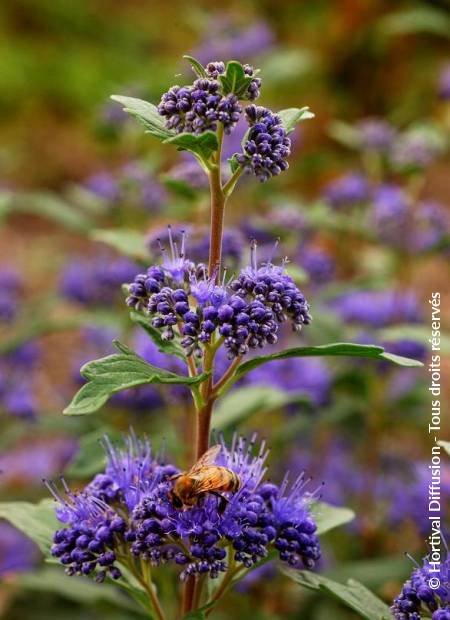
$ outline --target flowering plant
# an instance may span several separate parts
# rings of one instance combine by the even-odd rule
[[[63,479],[60,485],[46,482],[57,503],[57,526],[48,502],[27,510],[38,542],[45,553],[63,564],[68,575],[90,575],[100,582],[113,580],[125,588],[152,616],[165,620],[169,612],[187,618],[208,617],[225,592],[250,570],[278,558],[286,574],[308,587],[336,590],[337,586],[309,573],[320,558],[319,535],[353,517],[350,510],[333,508],[318,501],[318,491],[301,472],[276,484],[266,479],[266,444],[234,436],[230,444],[220,435],[211,448],[211,426],[216,402],[250,371],[274,360],[326,356],[348,356],[366,358],[408,366],[418,366],[422,363],[388,352],[380,345],[337,343],[296,347],[270,353],[286,323],[297,333],[312,320],[310,306],[284,261],[269,259],[258,263],[256,242],[250,239],[250,263],[235,275],[228,275],[221,264],[226,204],[242,175],[256,176],[263,183],[287,170],[293,132],[297,123],[314,117],[307,107],[275,111],[252,103],[259,98],[262,81],[254,67],[235,61],[210,63],[206,66],[188,56],[196,77],[191,85],[170,87],[158,106],[131,97],[112,97],[145,126],[147,132],[162,142],[191,153],[206,176],[210,190],[209,255],[191,261],[185,233],[178,239],[169,227],[167,245],[160,243],[161,260],[129,278],[129,263],[112,270],[127,273],[124,285],[131,320],[143,329],[162,354],[175,357],[179,371],[169,370],[150,363],[121,342],[115,341],[117,353],[87,363],[80,369],[85,382],[65,410],[65,415],[87,415],[99,410],[115,393],[153,384],[188,387],[192,396],[193,413],[180,420],[189,432],[187,471],[154,452],[147,440],[138,438],[131,432],[122,448],[115,447],[107,437],[102,442],[107,455],[105,469],[80,491],[72,491]],[[369,608],[365,618],[381,618],[388,608],[362,587],[349,584],[337,589],[337,596],[355,609]],[[248,126],[239,151],[224,163],[222,153],[224,136],[231,133],[242,117]],[[182,587],[181,600],[162,600],[164,566],[173,568]],[[104,301],[102,285],[106,270],[101,268],[97,283],[94,275],[90,296]],[[69,295],[76,288],[69,273],[64,288]],[[20,507],[9,507],[20,522]],[[257,349],[265,349],[264,355],[254,355]]]

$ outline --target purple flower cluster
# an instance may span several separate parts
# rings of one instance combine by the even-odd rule
[[[326,202],[331,206],[338,209],[342,208],[355,206],[365,202],[369,199],[370,188],[367,179],[361,173],[355,172],[350,172],[330,182],[325,188],[323,195]]]
[[[394,600],[391,611],[396,620],[420,620],[431,615],[431,620],[450,620],[450,556],[441,564],[437,573],[429,558],[425,558],[423,565],[414,569],[409,580],[404,585],[401,592]],[[432,589],[430,581],[432,577],[439,580],[440,584],[436,589]]]
[[[226,283],[216,284],[216,278],[207,278],[205,266],[201,264],[196,266],[185,259],[184,236],[180,253],[175,244],[171,243],[172,257],[166,257],[162,266],[152,266],[144,273],[138,274],[128,288],[127,305],[150,316],[153,326],[162,330],[163,339],[170,340],[175,338],[176,328],[182,338],[181,343],[187,354],[202,355],[201,344],[210,343],[212,334],[217,333],[222,337],[230,359],[245,354],[251,349],[260,348],[277,342],[279,325],[289,319],[296,332],[310,322],[309,306],[304,297],[284,268],[273,265],[270,261],[258,268],[256,257],[256,244],[252,244],[250,266],[242,270],[238,276]]]
[[[65,265],[60,277],[59,289],[62,296],[67,299],[85,305],[91,304],[108,305],[115,302],[119,298],[121,285],[132,277],[136,273],[137,265],[127,258],[112,258],[106,255],[102,255],[91,258],[74,258]]]
[[[249,568],[266,557],[270,549],[276,549],[281,560],[293,568],[313,568],[320,555],[320,546],[310,508],[315,495],[305,492],[306,481],[302,475],[290,486],[286,475],[280,486],[262,481],[267,469],[265,464],[268,454],[264,444],[255,449],[255,438],[250,442],[235,436],[229,449],[221,438],[221,451],[216,459],[216,465],[227,467],[240,477],[242,487],[234,493],[226,493],[226,503],[223,509],[223,499],[207,493],[193,506],[180,509],[172,503],[171,492],[178,469],[153,457],[149,444],[132,435],[125,439],[125,449],[115,449],[106,437],[104,444],[107,454],[107,465],[104,473],[98,474],[82,492],[75,494],[65,487],[65,498],[49,482],[49,488],[58,502],[57,517],[68,526],[56,531],[52,553],[64,564],[69,575],[96,573],[96,580],[103,580],[107,574],[114,578],[120,578],[120,571],[115,564],[118,548],[154,565],[170,562],[180,567],[182,580],[191,575],[208,574],[212,579],[227,570],[230,560]]]
[[[243,147],[243,152],[236,155],[236,160],[244,169],[247,173],[256,175],[261,182],[267,181],[270,177],[278,175],[289,167],[287,159],[291,152],[291,142],[279,117],[270,110],[261,106],[249,105],[244,112],[250,128]]]
[[[166,127],[178,133],[184,132],[198,134],[208,130],[216,131],[219,122],[223,124],[225,133],[229,135],[239,119],[242,111],[237,95],[232,94],[222,95],[220,82],[215,79],[199,78],[190,86],[181,86],[176,85],[170,88],[168,92],[163,94],[158,109],[159,114],[166,118]]]

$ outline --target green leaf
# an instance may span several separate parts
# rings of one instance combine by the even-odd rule
[[[194,188],[185,181],[180,179],[176,179],[168,175],[163,175],[161,179],[165,186],[174,193],[183,198],[190,200],[196,198],[201,190],[200,188],[198,189]]]
[[[344,146],[351,148],[357,148],[360,142],[358,130],[350,124],[342,121],[336,120],[337,121],[332,121],[328,127],[328,134],[335,140]]]
[[[305,120],[311,119],[316,116],[310,111],[308,105],[300,109],[298,108],[291,108],[282,110],[276,113],[281,118],[283,126],[288,134],[292,132],[295,128],[298,123]]]
[[[187,60],[191,65],[194,72],[199,78],[203,78],[207,77],[206,71],[202,64],[197,60],[193,57],[188,55],[183,55],[183,58]]]
[[[240,164],[238,163],[236,154],[235,154],[230,158],[228,160],[230,167],[230,169],[232,174],[238,170],[240,166]]]
[[[268,355],[256,357],[245,362],[238,367],[234,376],[236,380],[262,364],[279,359],[285,359],[297,357],[345,356],[352,357],[371,358],[383,361],[390,361],[399,365],[410,367],[420,367],[424,365],[419,361],[385,352],[384,348],[376,345],[364,345],[349,343],[331,343],[333,344],[305,347],[300,347],[294,348]]]
[[[161,331],[151,325],[147,317],[136,311],[131,311],[130,316],[132,321],[140,326],[150,337],[156,345],[160,352],[175,356],[184,361],[186,361],[186,356],[183,349],[177,340],[167,341],[162,338]]]
[[[441,440],[437,442],[439,446],[441,446],[446,452],[450,457],[450,441],[447,441]]]
[[[92,580],[85,577],[74,576],[69,579],[61,567],[47,567],[34,572],[22,574],[17,577],[17,583],[20,587],[31,591],[52,593],[74,602],[90,606],[100,603],[107,603],[118,608],[124,609],[134,614],[138,613],[148,618],[148,615],[133,603],[126,595],[122,595],[117,587],[106,583],[98,584]]]
[[[450,39],[450,19],[447,12],[434,7],[426,6],[425,5],[414,8],[406,9],[396,12],[392,12],[388,14],[379,21],[379,27],[381,32],[386,35],[395,36],[408,34],[429,33],[445,37]]]
[[[351,521],[355,518],[355,513],[350,509],[343,507],[338,507],[322,502],[314,502],[311,506],[311,511],[317,526],[317,534],[322,535],[330,530],[345,524]]]
[[[63,413],[67,415],[83,415],[93,413],[103,406],[114,393],[131,388],[151,384],[181,384],[194,386],[204,381],[209,376],[206,372],[195,377],[181,376],[154,366],[148,363],[130,349],[116,340],[113,345],[121,352],[85,364],[80,371],[82,375],[88,382],[79,390]]]
[[[172,144],[178,147],[178,150],[187,150],[198,156],[202,160],[207,160],[213,152],[217,151],[219,147],[217,137],[215,133],[211,131],[206,131],[198,135],[187,133],[183,133],[172,135],[163,141],[165,143]]]
[[[337,579],[343,581],[352,578],[353,575],[357,575],[359,580],[367,587],[374,588],[378,588],[390,581],[399,582],[404,582],[411,571],[408,560],[406,562],[404,556],[395,555],[354,561],[346,563],[340,563],[334,567],[327,570],[325,576],[331,579]]]
[[[24,213],[31,214],[46,218],[67,229],[78,232],[87,232],[92,226],[91,220],[83,213],[57,195],[50,192],[7,192],[5,198],[4,203],[5,213]]]
[[[219,79],[222,85],[222,90],[225,95],[230,94],[235,94],[238,98],[242,98],[254,76],[247,76],[244,71],[243,65],[237,61],[229,61],[227,64],[226,69],[224,74],[219,76]]]
[[[149,260],[149,253],[145,241],[145,235],[131,229],[98,229],[94,230],[90,233],[90,237],[95,241],[101,242],[109,246],[121,254],[136,260]]]
[[[50,548],[52,544],[54,532],[60,525],[56,517],[54,509],[56,503],[51,499],[46,499],[37,504],[33,504],[28,502],[4,502],[0,503],[0,517],[8,521],[14,526],[35,542],[46,557],[50,557]]]
[[[337,599],[356,612],[363,618],[367,620],[388,620],[392,618],[389,608],[386,604],[358,581],[351,579],[348,580],[346,585],[341,584],[325,577],[308,571],[303,571],[283,570],[283,573],[300,585],[311,590],[324,593]]]
[[[162,141],[164,141],[174,136],[174,132],[169,131],[165,126],[163,117],[159,114],[156,106],[149,102],[137,98],[113,95],[110,98],[124,106],[124,110],[132,115],[140,121],[146,128],[148,133]]]
[[[289,404],[295,403],[310,404],[310,400],[307,395],[299,393],[287,394],[282,391],[272,387],[266,386],[246,386],[234,390],[218,401],[214,414],[214,425],[216,429],[224,430],[241,422],[256,413],[262,415],[271,411],[284,407]]]

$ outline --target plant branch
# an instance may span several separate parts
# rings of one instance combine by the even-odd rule
[[[242,356],[237,356],[229,366],[221,378],[213,386],[212,390],[212,394],[217,397],[221,389],[225,386],[227,382],[234,374],[242,359]]]
[[[241,175],[243,174],[244,170],[242,167],[238,167],[226,183],[223,185],[222,190],[225,197],[227,199],[233,191],[236,184]]]

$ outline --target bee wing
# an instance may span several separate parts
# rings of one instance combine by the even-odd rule
[[[215,466],[207,466],[202,468],[202,470],[192,477],[195,481],[194,493],[197,494],[205,493],[209,491],[220,489],[224,484],[228,477],[228,471],[225,467]]]
[[[196,473],[205,467],[213,464],[216,458],[220,452],[222,448],[221,444],[217,444],[208,449],[193,466],[189,472],[189,474],[194,474]]]

